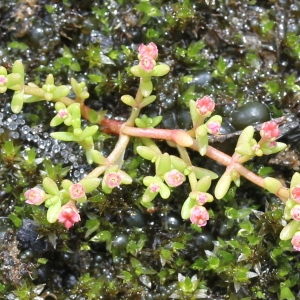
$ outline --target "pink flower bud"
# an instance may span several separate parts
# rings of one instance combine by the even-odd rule
[[[83,198],[85,195],[85,190],[82,184],[78,183],[74,184],[69,188],[70,197],[75,200],[78,199]]]
[[[27,190],[24,194],[25,198],[28,200],[24,201],[29,204],[35,205],[39,205],[45,201],[45,197],[46,195],[44,191],[38,188],[34,188]]]
[[[202,192],[197,192],[196,199],[197,203],[200,205],[204,205],[207,201],[207,197],[206,193]]]
[[[255,152],[259,150],[260,150],[260,145],[258,144],[256,144],[252,146],[252,150]]]
[[[7,79],[5,75],[0,75],[0,86],[5,86],[7,83]]]
[[[176,187],[182,184],[185,180],[185,176],[180,172],[176,170],[170,170],[172,171],[167,172],[164,176],[165,181],[169,187]]]
[[[291,197],[295,202],[300,203],[300,187],[298,186],[294,187],[291,191]]]
[[[150,191],[153,193],[158,193],[160,189],[160,186],[156,183],[151,183],[149,186]]]
[[[120,185],[122,180],[121,175],[116,172],[112,172],[108,174],[107,174],[104,179],[106,184],[109,188],[114,188]]]
[[[213,135],[215,135],[219,133],[221,126],[221,124],[219,122],[213,121],[211,123],[210,121],[207,125],[206,123],[206,127],[208,132],[209,133]]]
[[[150,57],[154,59],[154,60],[156,59],[158,55],[158,51],[157,47],[155,43],[152,42],[147,45],[143,44],[140,45],[138,49],[140,57]]]
[[[212,99],[208,96],[204,96],[203,98],[198,98],[196,101],[196,108],[199,114],[206,117],[210,116],[213,111],[214,111],[215,105],[215,104]]]
[[[148,72],[152,71],[156,64],[155,60],[151,57],[147,56],[143,57],[142,57],[140,61],[140,65],[143,70],[147,72]]]
[[[197,206],[197,205],[193,207],[191,211],[190,220],[192,223],[197,225],[200,227],[204,226],[206,225],[208,220],[209,220],[209,214],[205,207],[203,206]]]
[[[295,205],[291,210],[291,214],[293,219],[299,221],[300,221],[300,205]]]
[[[67,118],[69,114],[67,109],[60,109],[57,114],[57,116],[61,118],[62,119],[66,119]]]
[[[265,140],[269,141],[273,141],[280,136],[280,131],[278,125],[275,121],[268,121],[270,122],[265,122],[262,126],[260,133],[261,137]]]
[[[59,215],[58,216],[58,221],[65,224],[63,225],[68,229],[74,225],[74,223],[79,222],[81,219],[77,209],[73,201],[71,201],[61,207],[61,211]]]
[[[300,231],[299,231],[295,233],[291,241],[293,247],[295,249],[293,250],[300,251]]]

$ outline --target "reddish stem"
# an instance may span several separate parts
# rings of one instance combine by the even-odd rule
[[[174,130],[151,128],[138,128],[129,126],[125,126],[124,122],[104,118],[99,124],[103,126],[102,131],[111,134],[118,135],[121,133],[131,136],[140,137],[145,137],[157,139],[168,140],[175,142],[174,138],[177,132],[182,132],[182,130]],[[263,188],[264,188],[263,178],[250,171],[245,167],[241,164],[235,161],[235,157],[231,157],[224,153],[211,146],[208,146],[206,156],[223,165],[226,166],[232,165],[238,172],[242,176],[246,178],[250,181]],[[289,189],[285,187],[281,187],[278,191],[276,195],[284,202],[289,198]],[[88,119],[88,113],[90,109],[84,105],[82,105],[82,113],[84,117]],[[193,144],[188,147],[196,151],[199,151],[196,140],[194,140]]]

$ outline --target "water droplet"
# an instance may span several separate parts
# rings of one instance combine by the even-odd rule
[[[19,133],[17,132],[11,132],[11,134],[10,134],[13,139],[18,139],[19,137]]]
[[[17,124],[22,125],[26,124],[25,123],[25,120],[23,119],[18,119],[16,120]]]
[[[80,172],[77,170],[75,170],[73,174],[74,177],[79,177],[80,176]]]
[[[50,141],[49,139],[45,141],[45,145],[48,146],[52,145],[51,144],[51,139]]]
[[[61,152],[61,156],[65,159],[66,159],[68,155],[68,151],[66,150],[62,150]],[[62,147],[61,146],[61,148],[62,148]]]
[[[36,144],[40,139],[40,137],[38,135],[34,135],[33,138],[33,140]]]
[[[41,139],[38,145],[39,148],[44,149],[45,149],[45,142],[42,140]]]
[[[54,144],[52,147],[52,151],[55,153],[58,153],[60,150],[60,146],[58,144]]]
[[[75,155],[72,154],[69,156],[69,160],[70,162],[74,162],[76,159]]]
[[[29,133],[27,135],[26,133],[26,138],[29,142],[30,141],[33,139],[33,135]]]
[[[16,122],[12,121],[9,123],[8,124],[8,129],[12,130],[16,130],[18,126],[18,124]]]
[[[22,130],[22,131],[25,135],[29,133],[31,129],[30,128],[28,125],[24,125],[21,130]]]

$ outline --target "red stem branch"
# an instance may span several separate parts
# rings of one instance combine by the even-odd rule
[[[102,127],[102,131],[111,134],[119,135],[120,133],[136,137],[146,137],[156,139],[169,140],[175,142],[174,137],[177,134],[175,133],[183,130],[156,129],[158,128],[138,128],[124,125],[125,123],[118,121],[105,118],[99,122]],[[217,162],[218,162],[225,166],[233,165],[240,175],[246,178],[250,181],[263,188],[264,186],[263,178],[250,171],[240,163],[236,162],[234,158],[222,152],[211,146],[208,146],[206,156]],[[278,191],[276,195],[284,202],[289,198],[289,189],[285,187],[281,187]],[[84,117],[88,119],[88,113],[90,109],[84,105],[82,107],[82,113]],[[196,151],[199,151],[196,140],[194,140],[193,144],[188,147]]]

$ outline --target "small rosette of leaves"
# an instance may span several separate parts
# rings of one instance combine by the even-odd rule
[[[211,184],[211,180],[210,176],[203,176],[197,183],[194,189],[190,192],[189,196],[185,201],[182,207],[181,211],[181,215],[184,220],[190,219],[192,223],[196,224],[199,226],[205,226],[207,221],[209,218],[207,210],[203,206],[205,203],[213,201],[213,196],[207,192]]]
[[[62,189],[59,189],[55,181],[48,177],[45,177],[42,184],[44,191],[40,190],[42,193],[39,194],[43,196],[43,201],[47,209],[48,207],[47,216],[47,220],[50,224],[56,222],[61,211],[62,206],[67,203],[71,200],[82,203],[86,202],[87,198],[86,193],[89,193],[93,191],[99,186],[100,182],[99,178],[86,177],[77,183],[73,183],[69,180],[62,180]],[[30,190],[27,195],[25,191],[25,197],[36,196],[39,189],[35,188]],[[26,202],[32,204],[39,205],[42,203],[31,203],[27,200]],[[35,194],[31,193],[34,189]]]
[[[279,142],[275,141],[275,137],[270,140],[265,138],[266,132],[261,130],[262,137],[258,143],[253,137],[255,132],[253,126],[247,126],[242,132],[238,140],[237,145],[234,151],[242,156],[237,160],[240,162],[245,162],[256,156],[268,155],[276,153],[281,151],[286,148],[286,144]],[[266,124],[268,123],[265,123],[262,125]]]
[[[283,240],[287,240],[291,239],[292,246],[295,250],[300,251],[300,232],[299,234],[300,228],[300,173],[296,172],[292,177],[289,192],[289,197],[285,204],[284,217],[287,220],[292,220],[282,230],[279,237]],[[272,187],[271,189],[270,184],[266,178],[264,182],[267,189],[273,192]],[[277,183],[277,189],[281,188],[279,180]],[[273,179],[273,184],[276,179]]]
[[[18,61],[15,61],[12,67],[12,72],[11,74],[7,74],[7,72],[6,68],[1,66],[0,69],[0,93],[5,93],[7,89],[10,89],[15,91],[11,101],[11,109],[14,113],[18,113],[22,110],[24,101],[24,92],[23,88],[24,84],[24,75],[25,77],[24,67],[21,61],[17,60]]]
[[[208,119],[205,124],[198,126],[195,132],[196,136],[196,140],[198,145],[199,151],[199,153],[203,156],[206,154],[208,146],[208,134],[216,135],[219,133],[221,126],[222,121],[222,117],[218,115],[215,115]]]
[[[135,121],[135,125],[140,128],[153,128],[157,126],[162,120],[162,116],[158,116],[151,118],[146,115],[141,115],[140,118],[136,118]]]
[[[78,82],[73,78],[71,78],[71,85],[74,92],[77,98],[85,100],[86,99],[89,97],[89,94],[87,90],[86,83],[84,82]]]
[[[64,97],[68,95],[70,91],[70,88],[64,85],[56,86],[54,83],[54,78],[52,74],[49,74],[46,79],[45,83],[42,87],[42,88],[44,92],[44,99],[48,101],[56,100],[60,98]]]
[[[76,142],[84,148],[86,152],[86,157],[89,164],[96,163],[105,165],[107,162],[106,158],[97,150],[94,149],[93,135],[98,131],[98,125],[87,126],[83,129],[81,129],[81,118],[80,103],[74,103],[67,107],[62,102],[58,102],[54,105],[57,112],[56,116],[52,119],[50,125],[53,126],[57,126],[63,123],[68,126],[72,126],[73,131],[55,132],[51,133],[51,137],[64,141],[72,141]]]

